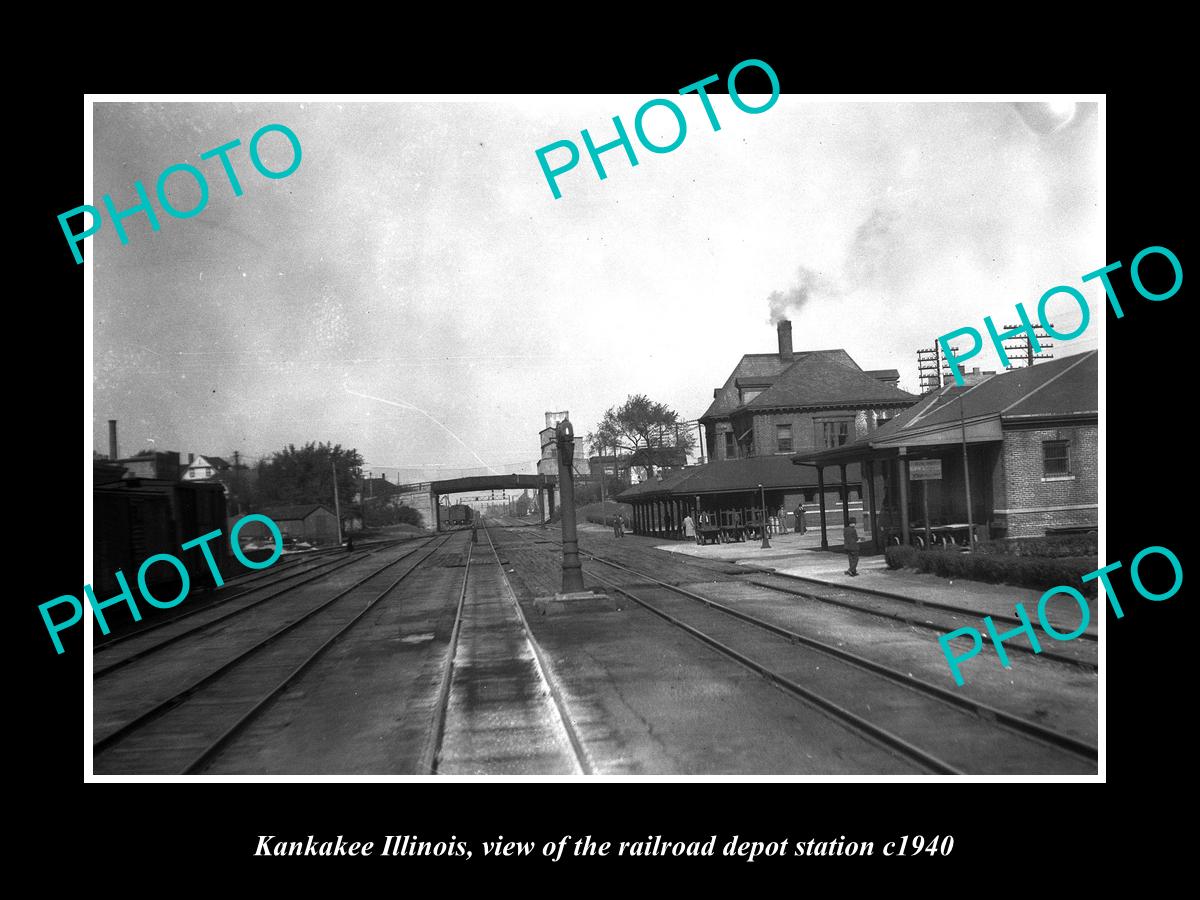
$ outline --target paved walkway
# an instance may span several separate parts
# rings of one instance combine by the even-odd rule
[[[655,545],[656,549],[692,556],[729,561],[739,565],[838,587],[869,590],[924,601],[931,601],[989,614],[1014,615],[1015,602],[1021,602],[1035,625],[1037,604],[1043,592],[1038,590],[957,579],[953,580],[909,570],[889,570],[883,555],[860,557],[857,578],[846,576],[847,558],[838,545],[831,545],[833,552],[821,552],[819,529],[803,535],[788,534],[770,537],[771,549],[761,549],[761,540],[717,545],[698,545],[688,540]],[[1078,623],[1078,613],[1071,598],[1063,594],[1049,603],[1051,621],[1068,623],[1072,628]],[[1087,598],[1091,614],[1087,634],[1096,635],[1098,620],[1094,598]]]

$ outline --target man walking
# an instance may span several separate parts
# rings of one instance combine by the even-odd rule
[[[844,546],[848,555],[849,561],[849,567],[845,574],[852,576],[857,576],[857,568],[859,556],[859,539],[855,525],[857,520],[852,516],[844,528]]]

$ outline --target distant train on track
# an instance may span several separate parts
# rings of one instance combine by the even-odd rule
[[[448,528],[463,528],[471,526],[474,520],[474,511],[470,506],[462,504],[456,504],[448,508],[445,521]]]

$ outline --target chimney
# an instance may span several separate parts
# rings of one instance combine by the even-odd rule
[[[789,363],[793,361],[794,357],[792,339],[792,325],[790,320],[784,319],[777,324],[779,355],[782,362]]]
[[[117,420],[108,420],[109,432],[109,458],[114,461],[119,458],[118,450],[117,431]]]
[[[194,453],[189,451],[188,456],[187,463],[190,467],[194,462]]]

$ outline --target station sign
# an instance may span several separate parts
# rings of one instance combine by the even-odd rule
[[[915,459],[909,461],[909,480],[942,480],[942,461],[938,459]]]

